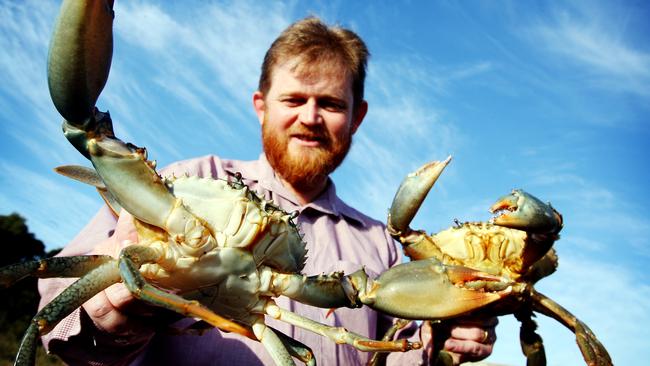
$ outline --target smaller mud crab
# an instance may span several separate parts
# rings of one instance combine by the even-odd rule
[[[558,238],[563,225],[562,217],[554,208],[522,190],[516,190],[498,200],[490,209],[496,216],[489,222],[457,222],[455,226],[432,235],[411,229],[409,225],[429,191],[451,159],[428,163],[404,179],[395,196],[388,217],[388,229],[392,236],[403,244],[404,252],[412,261],[393,268],[374,281],[352,275],[352,280],[359,292],[358,296],[363,303],[397,317],[412,319],[439,321],[455,316],[452,312],[445,313],[444,305],[440,304],[441,286],[437,285],[434,291],[426,291],[427,285],[439,280],[451,280],[454,284],[448,288],[462,288],[461,297],[451,292],[444,293],[442,301],[451,305],[455,313],[464,306],[466,314],[475,314],[479,316],[494,316],[513,314],[522,323],[520,336],[522,349],[530,365],[540,366],[546,364],[542,339],[535,331],[537,326],[532,319],[534,311],[544,314],[560,322],[575,334],[577,343],[588,365],[612,365],[608,352],[588,327],[563,307],[534,289],[533,285],[540,279],[553,273],[557,266],[557,257],[552,245]],[[439,363],[444,364],[447,357],[443,351],[438,354]],[[476,289],[476,296],[473,300],[467,293],[468,289]],[[459,276],[464,270],[468,273],[475,270],[471,277]],[[439,276],[443,272],[451,275]]]

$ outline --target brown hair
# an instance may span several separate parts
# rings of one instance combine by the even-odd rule
[[[301,68],[300,72],[307,72],[326,71],[343,68],[352,78],[354,109],[358,107],[363,99],[367,60],[369,56],[369,52],[363,40],[353,31],[336,26],[329,27],[316,17],[308,17],[294,23],[284,30],[271,46],[265,55],[261,70],[258,89],[263,95],[267,94],[270,88],[273,68],[297,56],[300,62],[295,66]]]

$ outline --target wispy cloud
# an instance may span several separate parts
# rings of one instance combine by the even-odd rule
[[[613,187],[604,185],[581,175],[572,164],[545,164],[546,168],[542,168],[528,173],[519,173],[526,181],[531,182],[529,185],[549,195],[548,199],[565,215],[565,229],[566,235],[574,235],[577,231],[582,233],[577,237],[566,236],[577,243],[577,247],[568,246],[574,250],[591,250],[603,253],[612,253],[627,250],[644,257],[650,257],[650,252],[648,248],[650,231],[650,221],[643,213],[645,208],[639,205],[636,197],[631,197]]]
[[[183,145],[205,146],[204,150],[224,154],[240,145],[257,138],[259,127],[251,111],[251,96],[256,87],[261,60],[274,35],[291,22],[291,6],[280,4],[262,8],[251,2],[237,2],[225,7],[215,3],[196,3],[191,7],[163,7],[145,2],[137,1],[116,4],[115,28],[117,48],[123,50],[114,57],[114,70],[103,96],[107,106],[120,114],[125,138],[134,135],[148,134],[151,139],[135,144],[146,144],[151,150],[171,156],[173,160],[190,157],[182,152]],[[179,134],[179,126],[191,123],[191,132]],[[214,146],[218,140],[231,146],[215,151]],[[144,54],[139,60],[123,58],[127,54]],[[155,121],[155,129],[141,121]],[[184,115],[171,115],[173,109],[182,111]],[[219,133],[211,139],[211,133]],[[139,80],[135,86],[133,80]]]
[[[437,77],[429,71],[431,65],[414,53],[401,60],[384,58],[380,55],[374,55],[373,64],[370,70],[368,83],[371,87],[366,98],[369,103],[369,111],[362,127],[355,137],[353,148],[340,175],[356,177],[343,194],[345,198],[371,216],[383,218],[399,183],[405,175],[427,161],[444,159],[455,149],[459,149],[465,143],[465,139],[454,123],[437,104],[434,95],[441,92]],[[463,71],[459,70],[458,78],[469,77],[474,73],[469,70]],[[452,76],[444,83],[451,83]]]
[[[574,9],[566,9],[556,10],[552,19],[540,22],[531,28],[532,40],[553,53],[581,67],[580,71],[596,77],[596,86],[635,94],[646,97],[650,95],[650,53],[635,47],[624,37],[625,24],[621,25],[611,21],[612,15],[606,7],[593,7],[587,5]]]
[[[0,2],[0,16],[3,20],[0,25],[0,82],[3,86],[3,92],[0,92],[0,98],[4,107],[0,112],[5,132],[24,147],[33,151],[35,157],[44,159],[48,155],[67,156],[63,147],[67,144],[60,136],[60,118],[56,112],[49,97],[47,83],[45,62],[54,16],[57,12],[57,6],[52,3],[43,3],[39,1],[28,1],[24,2]]]

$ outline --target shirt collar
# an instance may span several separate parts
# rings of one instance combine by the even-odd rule
[[[261,188],[272,192],[293,203],[298,211],[302,213],[305,209],[312,209],[326,214],[353,220],[362,226],[365,226],[365,221],[360,213],[343,202],[336,194],[336,186],[329,177],[326,190],[322,193],[313,201],[303,206],[299,204],[296,196],[284,186],[275,172],[270,165],[264,153],[261,153],[258,159],[254,161],[244,162],[236,168],[243,176],[251,180],[256,180]]]

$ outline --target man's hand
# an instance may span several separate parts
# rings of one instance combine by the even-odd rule
[[[499,320],[495,317],[490,318],[463,318],[445,321],[445,324],[448,328],[449,337],[444,343],[443,349],[449,353],[453,360],[454,365],[458,365],[465,362],[473,362],[482,360],[490,356],[497,338],[495,329]],[[433,339],[434,337],[433,330],[429,322],[423,322],[421,329],[421,336],[423,340],[428,340],[425,349],[430,355],[433,350]]]
[[[99,293],[82,305],[83,308],[98,329],[126,344],[144,342],[153,335],[155,327],[163,322],[168,323],[173,319],[177,319],[168,310],[148,305],[134,298],[124,284],[118,282]],[[95,247],[92,254],[101,254],[110,255],[117,258],[121,250],[126,246],[137,242],[137,234],[133,222],[133,217],[123,211],[118,221],[113,235]]]

